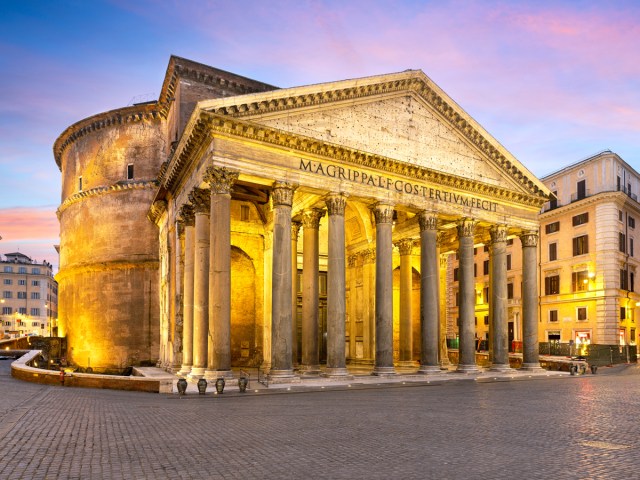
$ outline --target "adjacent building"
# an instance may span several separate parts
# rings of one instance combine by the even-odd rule
[[[0,283],[2,290],[0,301],[1,310],[0,323],[2,338],[13,338],[26,335],[57,336],[57,320],[58,286],[56,281],[53,277],[52,265],[46,261],[38,263],[22,253],[16,252],[0,256]]]

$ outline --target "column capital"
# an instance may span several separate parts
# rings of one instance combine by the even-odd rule
[[[282,205],[292,207],[294,193],[297,186],[291,183],[285,182],[280,182],[275,182],[271,191],[271,194],[274,206]]]
[[[347,263],[349,268],[352,268],[356,266],[359,258],[360,257],[359,254],[355,253],[357,254],[351,254],[348,256]]]
[[[475,228],[477,224],[475,220],[468,218],[464,218],[457,221],[457,228],[459,237],[473,237],[475,232]]]
[[[368,249],[361,252],[363,259],[363,264],[374,264],[376,261],[376,252],[375,248],[371,249]]]
[[[299,221],[292,220],[291,223],[291,235],[292,241],[297,242],[300,228],[303,224]]]
[[[437,215],[431,212],[427,211],[420,211],[418,214],[418,219],[420,230],[421,232],[427,230],[437,230]]]
[[[536,247],[538,244],[538,240],[539,236],[537,231],[525,231],[520,234],[520,238],[522,243],[522,247]]]
[[[390,204],[381,203],[377,203],[373,205],[372,204],[371,209],[374,215],[376,224],[393,223],[394,206]]]
[[[407,255],[411,255],[414,243],[412,239],[408,238],[404,238],[396,242],[395,245],[398,247],[400,255],[403,256]]]
[[[328,195],[325,199],[325,203],[327,207],[328,213],[330,215],[337,215],[344,216],[345,211],[347,196],[343,194],[335,194],[333,193]]]
[[[189,204],[185,204],[180,207],[180,212],[179,214],[181,219],[185,226],[189,227],[193,227],[195,224],[195,214],[194,207]]]
[[[189,200],[193,206],[194,212],[196,214],[210,214],[210,193],[207,189],[203,189],[195,187],[189,194]]]
[[[175,222],[176,229],[176,233],[178,237],[182,237],[184,235],[185,227],[185,223],[181,218],[177,218]]]
[[[490,229],[490,236],[492,244],[497,243],[502,243],[506,242],[508,234],[508,228],[504,225],[493,225]]]
[[[317,230],[319,228],[319,224],[320,220],[325,214],[324,210],[316,208],[314,208],[303,211],[301,221],[302,219],[302,226],[306,229],[313,229]]]
[[[210,184],[212,194],[230,194],[234,185],[238,178],[240,172],[223,167],[217,167],[212,165],[207,168],[204,177],[204,181]]]
[[[436,237],[436,246],[439,248],[444,244],[447,239],[447,236],[445,232],[441,231],[438,231]]]

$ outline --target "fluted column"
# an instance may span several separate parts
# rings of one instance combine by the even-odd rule
[[[298,293],[297,288],[297,277],[298,273],[297,256],[297,248],[299,231],[302,224],[298,221],[291,221],[291,246],[292,268],[292,348],[292,364],[295,368],[298,364],[298,360],[297,319],[297,297]]]
[[[184,265],[183,282],[184,286],[183,301],[183,318],[182,341],[182,362],[180,370],[178,374],[182,376],[188,375],[191,371],[193,363],[193,327],[194,289],[194,270],[195,236],[194,228],[195,222],[195,215],[192,205],[182,205],[180,212],[181,218],[184,224]]]
[[[537,255],[538,233],[533,231],[521,233],[520,238],[522,245],[522,274],[523,278],[522,287],[522,303],[523,359],[522,370],[532,371],[541,369],[539,361],[539,351],[538,330],[537,326],[538,320],[538,296],[537,273]]]
[[[345,252],[345,237],[344,216],[346,204],[346,196],[337,194],[327,196],[325,200],[328,212],[328,257],[327,300],[327,362],[326,375],[332,377],[348,377],[348,372],[346,365],[345,340],[346,304],[346,275]]]
[[[492,227],[490,231],[491,238],[490,249],[490,303],[489,307],[491,322],[491,340],[493,356],[491,370],[506,371],[510,369],[508,348],[507,293],[507,278],[506,251],[507,227],[500,225]]]
[[[207,351],[209,284],[210,212],[210,194],[208,189],[195,188],[189,195],[189,199],[195,210],[195,242],[194,265],[194,316],[193,339],[193,365],[189,377],[194,378],[200,378],[204,376],[207,363]]]
[[[311,209],[303,212],[302,218],[303,234],[303,261],[302,284],[302,362],[300,368],[306,375],[316,375],[320,373],[319,358],[318,320],[319,294],[318,278],[319,274],[319,222],[325,212],[320,209]]]
[[[458,253],[459,261],[459,295],[459,363],[456,371],[465,373],[479,371],[475,358],[475,296],[474,273],[474,257],[473,253],[474,243],[474,235],[476,222],[470,219],[463,219],[458,222],[459,249]]]
[[[376,239],[375,316],[375,359],[373,375],[391,375],[395,374],[393,362],[393,301],[392,230],[394,206],[386,204],[378,203],[372,208],[376,223]]]
[[[291,216],[293,198],[295,187],[288,183],[276,182],[271,192],[273,207],[273,237],[272,280],[272,330],[271,367],[269,375],[271,381],[288,381],[295,378],[292,366],[292,291]]]
[[[412,349],[413,345],[412,332],[412,274],[411,257],[413,246],[413,240],[409,238],[400,240],[396,244],[400,254],[400,280],[399,303],[399,364],[402,366],[413,366],[413,353]]]
[[[208,296],[209,300],[208,345],[207,368],[204,378],[215,379],[219,377],[233,377],[231,369],[231,216],[230,212],[232,188],[238,177],[239,172],[219,167],[209,166],[206,171],[204,179],[210,186],[210,253],[209,286]]]
[[[421,262],[421,287],[420,292],[421,314],[420,324],[421,338],[421,359],[419,373],[426,374],[440,372],[438,360],[439,346],[439,302],[439,287],[440,283],[439,272],[440,268],[437,244],[437,216],[429,212],[423,211],[418,214],[420,232]]]

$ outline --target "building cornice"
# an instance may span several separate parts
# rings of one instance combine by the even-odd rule
[[[151,189],[155,190],[159,186],[158,181],[152,181],[130,182],[123,183],[119,183],[109,186],[105,186],[97,187],[76,193],[66,198],[59,207],[56,212],[58,217],[71,205],[85,200],[92,197],[95,197],[118,192],[125,190],[140,189]]]
[[[531,193],[519,192],[505,188],[483,183],[467,178],[395,160],[381,155],[374,154],[277,129],[236,117],[200,110],[197,119],[192,118],[193,123],[181,140],[163,173],[159,178],[160,183],[168,190],[172,189],[180,179],[184,168],[191,160],[215,135],[245,139],[282,148],[288,151],[297,151],[304,155],[324,157],[345,164],[356,165],[456,189],[462,191],[484,195],[525,206],[539,208],[548,200],[540,189]]]
[[[539,218],[541,222],[550,220],[560,215],[576,210],[583,210],[588,207],[609,201],[615,203],[621,209],[629,199],[637,206],[639,206],[638,202],[630,198],[626,193],[619,191],[604,191],[606,192],[601,192],[553,209],[540,213]]]

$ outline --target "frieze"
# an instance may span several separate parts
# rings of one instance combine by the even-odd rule
[[[210,184],[212,194],[230,194],[236,181],[237,181],[239,175],[239,171],[232,170],[222,167],[208,166],[204,175],[204,181]]]

